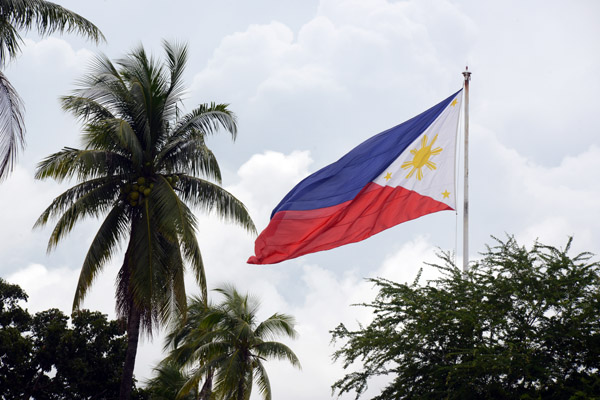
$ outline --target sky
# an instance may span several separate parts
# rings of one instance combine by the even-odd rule
[[[80,124],[60,109],[58,97],[69,94],[100,51],[115,60],[141,44],[159,58],[163,39],[188,43],[191,56],[185,76],[189,88],[184,105],[189,111],[202,102],[227,102],[238,117],[239,135],[234,143],[224,132],[208,139],[223,171],[223,186],[246,204],[259,231],[266,227],[272,209],[298,181],[337,159],[369,137],[419,114],[461,88],[466,64],[472,72],[470,88],[469,180],[470,220],[469,259],[476,259],[494,237],[515,236],[520,243],[529,247],[536,241],[561,247],[574,235],[573,252],[599,252],[600,236],[600,103],[599,2],[592,0],[477,1],[423,0],[259,0],[187,1],[109,0],[84,2],[72,0],[59,3],[91,20],[102,30],[108,42],[96,45],[73,35],[43,37],[26,33],[21,55],[3,71],[26,103],[27,146],[10,178],[0,183],[0,276],[23,287],[29,295],[28,308],[32,313],[54,307],[69,313],[83,256],[100,223],[96,220],[83,221],[51,254],[45,251],[51,228],[31,229],[39,214],[70,184],[34,180],[36,163],[65,146],[79,147]],[[377,292],[365,278],[380,277],[411,283],[423,267],[423,281],[437,273],[424,263],[436,261],[436,251],[454,251],[461,260],[461,215],[447,210],[404,223],[362,242],[268,266],[247,265],[256,239],[238,227],[200,213],[198,238],[204,258],[209,290],[228,282],[262,299],[261,318],[280,311],[295,316],[299,338],[286,342],[300,358],[302,371],[280,362],[267,362],[274,399],[330,399],[331,385],[345,373],[341,365],[330,360],[336,348],[329,332],[342,322],[353,328],[370,320],[369,310],[352,305],[371,300]],[[116,255],[96,281],[83,306],[114,316],[114,282],[121,255]],[[162,358],[162,332],[143,339],[134,371],[139,382],[150,377],[153,366]],[[377,393],[386,380],[372,381],[367,394]],[[199,293],[193,279],[187,279],[187,294]]]

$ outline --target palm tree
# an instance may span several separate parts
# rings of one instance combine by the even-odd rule
[[[179,367],[177,364],[167,359],[165,362],[161,362],[154,370],[154,377],[146,382],[145,390],[149,393],[151,400],[172,400],[176,398],[179,391],[189,378]],[[179,398],[182,400],[193,400],[197,399],[192,390],[186,395]]]
[[[187,58],[187,46],[163,43],[167,59],[162,63],[148,57],[142,46],[114,64],[104,55],[97,57],[95,64],[73,95],[62,97],[62,107],[83,121],[83,149],[67,148],[51,155],[38,164],[36,179],[53,178],[58,181],[74,177],[80,182],[56,198],[37,220],[36,226],[43,226],[52,218],[58,219],[49,239],[48,250],[52,250],[80,219],[89,216],[105,216],[83,262],[73,304],[73,309],[78,309],[94,279],[116,252],[121,243],[126,242],[124,258],[117,277],[116,301],[117,315],[127,320],[128,348],[124,367],[120,399],[127,399],[129,395],[140,330],[150,334],[158,325],[165,324],[176,310],[181,314],[186,308],[184,277],[185,264],[190,266],[205,297],[206,283],[203,263],[196,236],[197,220],[188,205],[206,210],[212,210],[225,219],[236,222],[252,233],[257,231],[244,205],[231,194],[219,186],[221,177],[217,160],[205,143],[206,136],[224,127],[235,140],[237,129],[234,115],[222,104],[203,104],[183,116],[179,107],[184,89],[182,78]]]
[[[9,61],[15,58],[20,52],[20,46],[23,41],[18,31],[26,31],[35,28],[40,35],[46,35],[56,32],[74,32],[90,38],[97,43],[105,38],[97,27],[89,21],[77,14],[56,4],[43,0],[0,0],[0,69],[5,67]],[[24,136],[25,132],[23,103],[18,94],[6,77],[0,70],[0,180],[6,178],[11,171],[15,163],[18,149],[24,147]]]
[[[258,300],[248,295],[241,295],[232,285],[215,290],[224,296],[224,301],[216,306],[205,305],[200,298],[192,299],[190,309],[197,308],[202,311],[198,314],[200,321],[191,318],[191,323],[184,323],[169,335],[167,343],[174,346],[170,358],[183,367],[191,368],[190,377],[179,393],[178,398],[182,398],[191,390],[198,387],[201,380],[212,381],[214,388],[213,395],[218,400],[248,400],[255,382],[263,399],[271,400],[271,388],[264,361],[271,358],[289,361],[293,366],[301,368],[297,357],[289,347],[275,340],[280,334],[294,339],[297,333],[294,328],[294,318],[288,315],[276,313],[262,322],[257,321]],[[197,325],[190,330],[190,325]]]
[[[166,337],[164,351],[172,350],[172,355],[161,362],[154,378],[149,382],[154,383],[153,389],[170,390],[177,385],[176,395],[191,377],[184,366],[192,359],[197,348],[204,344],[205,338],[211,327],[205,327],[203,320],[213,308],[206,297],[193,296],[188,303],[188,307],[184,314],[180,314],[173,320],[174,324],[171,331]],[[214,370],[207,370],[203,376],[197,376],[189,383],[185,392],[180,395],[177,399],[184,399],[191,395],[200,400],[211,400]],[[178,381],[161,379],[165,374],[162,370],[163,366],[176,367],[182,379]],[[204,378],[204,383],[200,386],[200,380]]]

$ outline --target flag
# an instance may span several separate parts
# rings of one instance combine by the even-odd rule
[[[377,233],[401,223],[435,212],[455,209],[455,168],[456,138],[462,95],[462,89],[431,108],[405,122],[372,137],[353,149],[336,162],[325,167],[304,179],[291,190],[272,212],[270,223],[255,241],[255,255],[247,259],[250,264],[272,264],[310,253],[326,250],[363,240]]]

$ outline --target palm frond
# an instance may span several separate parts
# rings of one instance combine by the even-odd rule
[[[114,254],[114,249],[129,231],[129,219],[126,210],[126,206],[122,203],[118,203],[108,214],[95,236],[88,250],[82,266],[77,286],[73,304],[73,310],[79,308],[89,288],[97,275],[111,258]]]
[[[206,297],[202,296],[191,296],[187,303],[187,307],[185,315],[181,313],[177,314],[175,319],[172,321],[171,328],[165,339],[164,351],[174,350],[184,346],[198,347],[202,341],[202,337],[207,331],[201,325],[203,320],[212,308],[211,304],[207,302]],[[192,344],[189,342],[195,342]]]
[[[162,67],[154,58],[149,58],[141,45],[118,62],[121,67],[120,74],[129,82],[130,92],[134,100],[135,107],[133,115],[136,122],[136,130],[144,148],[147,152],[151,152],[158,138],[162,136],[165,120],[163,114],[167,88],[169,84]]]
[[[185,259],[190,263],[196,279],[202,291],[202,295],[206,298],[207,294],[204,266],[200,250],[196,236],[197,222],[196,218],[192,212],[180,198],[165,178],[161,176],[156,182],[153,194],[154,208],[156,215],[157,224],[163,233],[168,234],[167,228],[171,226],[176,228],[178,237],[180,241]]]
[[[99,123],[100,122],[107,119],[111,120],[116,118],[115,117],[112,112],[98,102],[88,97],[76,96],[70,95],[72,96],[64,96],[60,98],[60,100],[63,110],[70,112],[79,119],[85,122]]]
[[[0,18],[0,68],[6,66],[8,62],[19,54],[20,50],[20,46],[22,42],[22,38],[16,29],[7,18]]]
[[[230,398],[235,399],[240,390],[240,384],[242,391],[246,388],[247,376],[250,371],[246,362],[243,362],[242,349],[237,348],[233,350],[227,357],[222,359],[220,365],[216,370],[214,382],[215,392],[218,398]]]
[[[164,322],[161,315],[165,302],[171,301],[167,297],[171,295],[172,282],[168,254],[172,243],[163,239],[142,214],[146,211],[142,207],[133,209],[130,239],[123,263],[117,278],[117,314],[125,317],[135,310],[140,316],[139,323],[140,331],[151,338],[155,327]],[[149,240],[153,242],[151,249],[146,245]]]
[[[146,382],[146,388],[151,391],[153,400],[172,400],[176,398],[180,399],[189,400],[195,399],[193,393],[177,397],[180,389],[186,382],[189,378],[177,365],[167,360],[162,362],[156,367],[153,370],[154,377]],[[197,391],[197,385],[191,389],[192,393]]]
[[[141,165],[143,161],[143,145],[129,123],[124,120],[114,120],[114,132],[119,140],[123,148],[127,150],[131,155],[131,162],[135,165]]]
[[[203,176],[209,179],[212,179],[221,184],[221,174],[219,165],[214,155],[205,144],[203,137],[199,136],[194,138],[181,138],[178,140],[170,142],[156,157],[157,163],[164,169],[166,173],[172,173],[180,171],[187,171],[188,174],[195,176]]]
[[[16,161],[18,150],[24,148],[25,140],[24,107],[22,101],[14,88],[10,83],[4,74],[0,70],[0,181],[6,178],[13,168]],[[2,54],[0,52],[0,59]]]
[[[163,41],[163,45],[166,55],[166,64],[170,74],[169,81],[169,87],[166,93],[163,115],[164,118],[169,119],[177,119],[177,105],[185,91],[185,87],[182,79],[188,57],[188,49],[187,45],[178,43],[171,43],[167,41]]]
[[[180,180],[178,188],[181,190],[181,196],[184,201],[194,206],[209,212],[214,210],[218,216],[228,221],[234,222],[240,225],[252,234],[256,234],[256,228],[246,208],[241,201],[236,198],[230,193],[221,187],[205,180],[185,175],[180,175]]]
[[[25,1],[11,0],[3,0],[3,6],[10,4],[11,11],[9,19],[17,29],[27,30],[35,27],[40,35],[45,35],[57,32],[77,33],[90,39],[97,43],[105,40],[104,36],[94,24],[77,14],[54,3],[43,0],[29,0]]]
[[[115,199],[119,192],[120,183],[111,178],[103,178],[86,181],[69,189],[54,199],[50,206],[43,212],[36,222],[34,227],[38,227],[43,226],[52,218],[60,215],[56,225],[51,234],[48,244],[48,251],[51,251],[65,235],[71,231],[77,221],[87,216],[98,216],[109,209],[114,203]]]
[[[47,157],[38,164],[35,176],[36,179],[52,178],[60,182],[66,179],[77,177],[78,180],[92,179],[100,177],[106,177],[124,174],[131,170],[130,160],[123,156],[112,152],[101,150],[82,150],[71,148],[64,148],[64,149]]]
[[[158,264],[161,250],[156,227],[153,223],[148,207],[147,200],[141,207],[141,216],[135,219],[134,226],[135,234],[132,233],[131,240],[133,244],[133,251],[132,256],[133,262],[132,275],[132,285],[133,297],[139,306],[143,305],[145,309],[151,309],[151,303],[154,296],[156,274],[155,269],[161,268]]]
[[[227,130],[235,141],[237,134],[237,124],[235,114],[229,110],[227,104],[221,104],[212,103],[208,104],[203,104],[181,118],[171,134],[173,140],[181,136],[200,135],[211,135],[215,133],[221,128]]]
[[[78,14],[49,1],[41,0],[2,0],[2,21],[6,26],[1,27],[3,32],[8,27],[9,34],[0,35],[0,52],[3,62],[15,57],[19,51],[20,36],[14,34],[18,30],[27,31],[35,28],[40,35],[48,35],[56,32],[77,33],[97,43],[106,40],[100,30],[92,23]]]
[[[159,306],[159,317],[161,325],[168,325],[176,315],[185,320],[187,311],[187,301],[184,279],[185,265],[181,254],[179,242],[177,241],[166,247],[165,262],[161,264],[169,269],[161,274],[165,281],[163,284],[163,293],[157,302]]]
[[[295,321],[293,317],[285,314],[275,313],[266,320],[260,323],[256,328],[254,333],[257,337],[269,339],[280,335],[284,335],[291,338],[295,338],[298,332],[294,329]]]
[[[272,396],[271,386],[270,385],[270,381],[266,370],[263,364],[259,359],[256,363],[257,364],[256,369],[255,380],[258,386],[259,392],[263,399],[267,400],[271,400]]]
[[[301,368],[300,362],[295,354],[289,347],[282,343],[273,341],[263,342],[256,345],[253,349],[257,356],[268,359],[273,358],[287,361],[294,366],[298,368]]]
[[[109,58],[105,54],[100,54],[93,59],[91,66],[90,73],[86,74],[78,81],[79,89],[74,90],[72,96],[77,97],[87,98],[97,103],[106,109],[112,114],[120,118],[125,120],[132,125],[135,123],[134,116],[136,112],[136,105],[127,82],[123,77]]]

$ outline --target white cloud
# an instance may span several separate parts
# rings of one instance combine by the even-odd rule
[[[259,230],[265,223],[264,219],[269,217],[271,211],[276,205],[294,185],[308,175],[308,167],[313,163],[308,151],[295,151],[288,155],[279,152],[267,151],[261,154],[255,154],[238,169],[238,175],[240,182],[228,188],[235,195],[248,207],[253,217],[259,219],[255,221]]]
[[[227,101],[238,115],[242,129],[238,144],[254,154],[268,149],[287,152],[297,149],[309,149],[319,166],[332,161],[366,138],[422,111],[422,105],[447,95],[460,85],[460,75],[451,69],[462,68],[465,49],[456,45],[456,40],[470,37],[474,28],[468,17],[450,2],[416,3],[373,1],[365,2],[343,1],[321,2],[316,15],[302,25],[296,34],[280,22],[249,26],[247,30],[231,34],[223,39],[205,68],[194,77],[194,96],[203,95],[201,101],[212,99]],[[448,28],[455,32],[454,37],[444,34]],[[449,45],[461,53],[447,52]]]
[[[22,287],[29,296],[26,306],[32,314],[51,308],[58,308],[67,315],[71,314],[73,300],[80,272],[79,268],[73,268],[66,266],[62,266],[50,268],[41,264],[32,264],[12,274],[8,275],[7,280]],[[111,320],[115,318],[113,281],[117,269],[113,266],[108,266],[103,272],[101,277],[94,282],[83,303],[82,308],[100,311],[108,315]]]
[[[92,58],[93,54],[90,50],[83,48],[76,51],[68,42],[63,39],[49,37],[36,42],[29,39],[25,39],[21,54],[13,63],[18,64],[20,69],[33,69],[37,70],[48,67],[50,60],[62,67],[58,70],[61,74],[67,73],[72,80],[72,72],[82,70],[86,62]]]
[[[58,308],[70,315],[70,298],[64,295],[70,292],[76,282],[77,277],[74,271],[64,267],[51,270],[40,264],[30,264],[30,265],[7,277],[8,281],[19,285],[30,296],[26,306],[32,314],[50,308]]]
[[[31,249],[35,248],[38,254],[44,252],[48,236],[38,231],[31,231],[37,218],[50,203],[54,189],[52,184],[44,182],[35,182],[29,172],[18,165],[10,177],[2,183],[2,189],[0,193],[0,209],[3,210],[2,225],[11,229],[0,229],[0,253],[4,254],[4,262],[3,269],[12,270],[26,262],[27,258],[31,255]]]
[[[474,157],[472,171],[472,202],[473,208],[472,221],[476,229],[474,236],[479,235],[477,249],[482,250],[484,242],[480,236],[492,234],[501,236],[505,233],[516,234],[518,239],[529,242],[538,238],[543,243],[560,246],[565,244],[568,236],[575,235],[574,249],[594,251],[600,238],[600,203],[596,200],[600,195],[600,188],[592,183],[600,180],[600,148],[594,144],[577,156],[566,156],[555,166],[547,167],[537,163],[499,142],[495,134],[480,126],[476,128],[480,136],[474,140],[473,146],[477,152]]]

